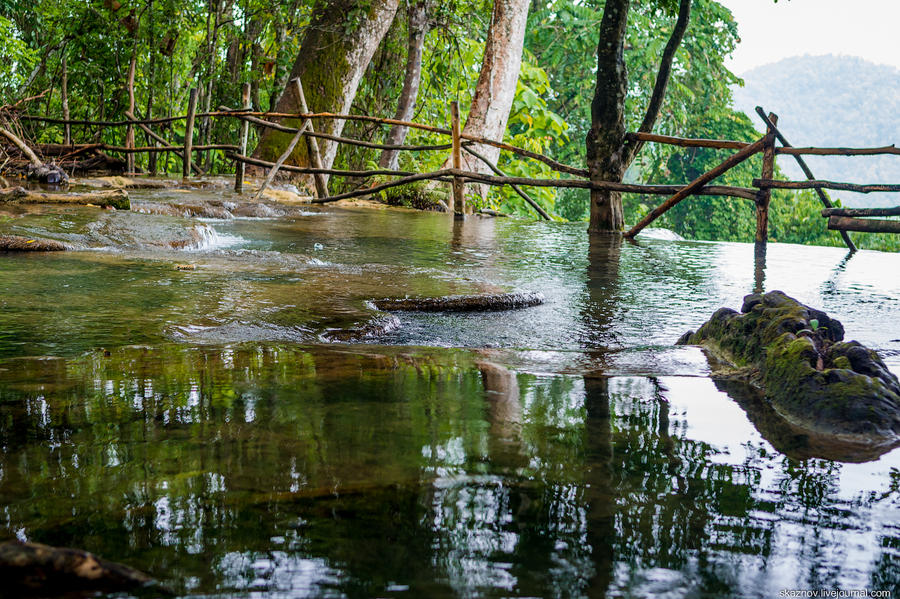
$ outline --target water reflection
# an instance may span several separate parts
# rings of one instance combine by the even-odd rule
[[[183,592],[219,596],[256,590],[275,596],[656,596],[775,596],[781,588],[896,588],[900,563],[900,456],[895,452],[865,465],[786,457],[770,443],[782,443],[705,378],[535,375],[512,371],[493,353],[370,347],[358,351],[248,345],[206,349],[134,348],[69,360],[11,360],[0,368],[0,534],[60,545],[77,545],[154,573]]]

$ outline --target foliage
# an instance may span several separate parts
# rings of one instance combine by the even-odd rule
[[[241,84],[250,82],[254,109],[271,109],[286,83],[313,8],[313,0],[188,0],[105,0],[94,3],[0,0],[0,92],[4,104],[47,91],[24,107],[28,113],[61,116],[62,60],[67,59],[68,99],[72,119],[120,120],[129,106],[125,82],[132,55],[136,64],[136,113],[147,118],[185,113],[189,88],[199,89],[201,111],[223,105],[237,106]],[[549,0],[532,6],[520,76],[505,141],[577,166],[583,165],[590,101],[595,83],[597,34],[605,0]],[[742,83],[724,64],[738,42],[737,26],[729,10],[713,0],[694,0],[690,25],[675,58],[666,98],[655,133],[752,141],[761,135],[747,115],[732,108],[732,89]],[[493,3],[487,0],[456,0],[429,4],[421,83],[414,121],[445,126],[449,123],[449,101],[458,100],[465,119],[479,73]],[[630,87],[626,109],[628,130],[634,130],[643,117],[678,7],[674,0],[632,2],[626,48]],[[823,57],[827,67],[818,78],[796,77],[797,71],[817,73],[807,58],[776,65],[764,73],[751,73],[751,96],[759,91],[759,77],[792,82],[802,105],[815,110],[815,122],[833,124],[828,114],[856,114],[858,93],[822,94],[823,83],[833,86],[849,68],[865,80],[894,85],[897,73],[845,58]],[[750,241],[754,225],[751,201],[699,196],[681,203],[658,222],[688,238]],[[408,34],[403,2],[399,13],[363,78],[351,112],[391,117],[402,86]],[[724,159],[724,152],[646,144],[625,179],[653,183],[686,183]],[[771,237],[779,241],[840,245],[839,235],[826,231],[814,194],[775,191],[772,202]],[[564,220],[583,220],[587,213],[587,190],[525,189],[538,203]],[[547,165],[502,152],[498,166],[512,177],[559,178]],[[492,188],[485,202],[471,197],[473,203],[532,218],[533,211],[509,188]],[[231,119],[198,121],[199,142],[237,143],[238,124]],[[339,168],[364,169],[377,162],[379,150],[342,146],[335,163]],[[403,152],[400,169],[421,172],[439,169],[447,152]],[[124,128],[73,128],[75,140],[123,144]],[[747,187],[760,168],[758,157],[730,171],[717,182]],[[62,142],[64,128],[24,122],[26,138],[35,142]],[[659,203],[661,198],[625,195],[626,221],[634,222]],[[344,135],[377,142],[383,140],[387,129],[370,123],[348,122]],[[864,248],[897,249],[896,236],[856,235]],[[346,0],[348,36],[369,4],[362,0]],[[229,171],[232,165],[215,152],[201,158],[202,167],[214,173]],[[445,137],[413,129],[406,140],[413,144],[447,143]],[[183,122],[160,128],[158,132],[175,144],[183,142]],[[160,171],[181,168],[176,156],[160,155]],[[331,189],[344,190],[360,185],[359,179],[335,179]],[[809,94],[834,100],[827,106],[808,101]],[[796,122],[791,104],[779,110]],[[147,157],[141,156],[138,165],[147,168]],[[882,163],[866,159],[866,168]],[[863,109],[873,108],[869,97]]]

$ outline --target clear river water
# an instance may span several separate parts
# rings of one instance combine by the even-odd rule
[[[879,351],[894,374],[900,371],[900,255],[770,243],[763,263],[749,244],[688,242],[652,230],[632,243],[610,238],[588,241],[584,225],[473,217],[461,223],[441,214],[346,207],[273,206],[250,217],[208,219],[180,215],[184,205],[238,201],[230,192],[215,189],[132,191],[133,212],[92,208],[0,208],[0,233],[59,239],[78,248],[72,252],[0,254],[0,540],[13,538],[84,549],[145,571],[183,597],[773,597],[792,589],[891,591],[900,597],[900,448],[879,455],[849,451],[785,423],[758,393],[713,380],[702,350],[672,345],[685,330],[695,329],[722,305],[738,308],[745,293],[778,289],[841,320],[849,336]],[[511,291],[541,291],[547,300],[539,307],[488,313],[381,313],[368,302],[377,298]],[[363,330],[368,322],[389,323],[383,332],[351,342],[330,342],[337,330]]]

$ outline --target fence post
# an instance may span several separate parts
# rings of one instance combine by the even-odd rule
[[[459,107],[457,101],[451,101],[451,108],[452,151],[452,167],[457,170],[461,169],[461,154],[460,131]],[[464,180],[460,177],[454,176],[452,182],[452,193],[449,207],[455,218],[460,219],[465,219],[465,185]]]
[[[756,225],[755,242],[760,243],[767,242],[768,233],[768,215],[771,192],[771,188],[762,188],[757,191],[755,202],[756,206]],[[779,118],[773,113],[768,114],[771,125],[767,125],[766,144],[763,154],[762,173],[760,178],[771,179],[774,175],[775,151],[775,127]]]
[[[197,88],[190,88],[189,101],[184,141],[183,158],[183,179],[188,179],[191,173],[192,149],[192,141],[196,108],[197,100]]]
[[[234,191],[240,194],[242,190],[245,168],[243,160],[235,160],[235,180]],[[249,130],[249,122],[245,119],[241,119],[240,148],[240,154],[245,157],[248,140]],[[250,102],[251,84],[248,82],[243,85],[242,94],[242,101],[241,105],[244,110],[249,110],[251,107]]]
[[[317,141],[314,137],[306,136],[308,151],[310,159],[314,168],[319,169],[323,169],[323,165]],[[292,80],[293,90],[302,113],[308,113],[309,111],[302,85],[299,77]],[[314,178],[317,197],[321,198],[328,197],[327,183],[324,173],[315,173]],[[308,119],[301,128],[307,127],[310,133],[315,133],[311,119]]]

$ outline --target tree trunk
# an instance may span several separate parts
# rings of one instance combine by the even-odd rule
[[[311,111],[348,112],[354,99],[362,76],[381,40],[391,25],[398,6],[398,0],[372,0],[363,16],[348,29],[348,16],[358,5],[358,0],[320,0],[314,8],[310,24],[305,32],[300,51],[291,72],[290,79],[300,78]],[[268,129],[262,135],[253,156],[274,162],[287,145],[292,135]],[[299,112],[298,102],[291,90],[285,90],[275,107],[277,112]],[[298,144],[286,163],[305,167],[310,165],[306,144]],[[340,136],[344,125],[344,120],[316,121],[316,131]],[[323,167],[331,168],[338,146],[331,140],[320,144]],[[304,175],[296,181],[311,187],[312,176]],[[285,119],[283,123],[300,128],[300,119]]]
[[[520,70],[529,2],[528,0],[495,0],[479,78],[462,134],[479,136],[496,141],[502,141],[515,93]],[[463,154],[463,169],[479,172],[489,172],[483,162],[467,154]],[[493,146],[477,145],[473,148],[492,162],[496,164],[500,149]]]
[[[592,181],[621,181],[628,166],[626,154],[625,105],[627,90],[627,72],[624,56],[624,49],[630,0],[607,0],[600,27],[598,49],[598,64],[595,93],[591,106],[592,125],[587,136],[587,163]],[[620,192],[592,190],[590,196],[590,232],[621,231],[624,227],[624,217]]]
[[[404,82],[394,119],[404,121],[410,121],[413,116],[421,78],[422,57],[425,35],[427,31],[427,23],[426,4],[424,0],[420,0],[414,5],[408,8],[408,54]],[[386,149],[382,152],[379,162],[380,168],[398,169],[399,151]],[[395,125],[390,130],[385,143],[392,145],[401,145],[405,140],[409,128]]]
[[[591,107],[592,126],[587,135],[587,165],[593,182],[607,181],[621,182],[626,171],[640,149],[642,142],[628,143],[625,134],[625,105],[628,83],[624,54],[630,0],[607,0],[599,31],[597,81]],[[660,67],[647,110],[638,131],[646,133],[651,132],[661,110],[675,54],[687,29],[691,7],[691,0],[680,0],[678,18],[660,61]],[[621,193],[599,190],[591,190],[589,232],[621,232],[624,227],[624,214]]]

